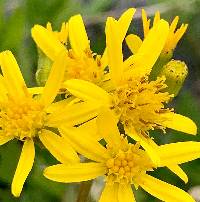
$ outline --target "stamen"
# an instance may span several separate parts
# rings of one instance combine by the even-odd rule
[[[104,75],[104,71],[102,67],[101,66],[100,56],[92,53],[90,49],[85,50],[81,56],[77,55],[70,49],[68,52],[68,54],[71,59],[67,68],[65,75],[65,79],[70,79],[74,78],[76,79],[80,79],[92,82],[97,84],[102,81],[103,75]]]
[[[133,129],[140,134],[144,133],[148,133],[148,130],[154,130],[154,128],[158,128],[164,130],[165,128],[161,126],[163,121],[160,115],[161,113],[165,113],[171,111],[168,109],[164,110],[164,104],[170,100],[171,96],[169,93],[163,91],[167,86],[165,85],[165,81],[164,77],[158,79],[150,82],[144,78],[139,81],[135,80],[130,80],[122,86],[121,86],[112,94],[113,98],[113,104],[112,109],[114,109],[115,113],[120,117],[120,121],[129,129]]]

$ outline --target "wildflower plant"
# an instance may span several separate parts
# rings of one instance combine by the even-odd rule
[[[106,48],[102,56],[95,53],[91,50],[90,45],[90,41],[88,38],[83,20],[81,15],[75,15],[69,19],[69,23],[63,23],[60,32],[53,31],[51,26],[48,22],[47,29],[39,25],[35,25],[32,29],[32,36],[34,40],[38,46],[46,55],[51,61],[55,61],[55,57],[61,50],[65,50],[67,57],[68,64],[65,73],[64,80],[73,79],[82,79],[94,83],[98,85],[103,85],[107,79],[104,73],[107,66],[107,53]],[[135,12],[135,9],[129,9],[119,18],[118,22],[121,26],[120,38],[124,38],[131,22],[133,16]]]
[[[132,184],[137,190],[139,186],[154,196],[163,201],[194,201],[190,195],[182,190],[174,186],[150,176],[149,174],[158,167],[162,167],[174,164],[179,164],[198,158],[199,154],[198,152],[200,144],[199,142],[182,142],[163,145],[158,147],[158,154],[161,160],[159,165],[154,163],[147,153],[140,147],[140,143],[138,142],[134,144],[128,142],[127,138],[119,133],[116,119],[109,111],[107,114],[107,119],[110,123],[104,124],[104,120],[100,121],[98,126],[100,130],[99,131],[106,142],[106,147],[104,147],[98,142],[93,140],[91,135],[87,134],[83,139],[80,139],[81,131],[75,128],[72,130],[64,126],[59,129],[67,140],[79,153],[92,161],[72,164],[69,165],[65,164],[59,164],[51,166],[45,169],[44,174],[47,178],[58,182],[69,183],[90,180],[103,175],[105,178],[105,186],[99,200],[101,202],[114,201],[122,202],[124,201],[131,202],[135,200],[131,187]],[[183,148],[188,148],[184,150]]]
[[[68,91],[75,96],[85,101],[91,101],[99,105],[112,111],[113,113],[123,125],[124,129],[128,135],[137,141],[140,141],[141,145],[145,148],[150,155],[152,155],[155,161],[160,161],[156,156],[156,149],[152,140],[149,136],[149,130],[160,129],[165,133],[165,129],[169,128],[190,134],[196,135],[197,131],[195,123],[190,119],[179,114],[174,113],[173,109],[166,108],[166,105],[174,95],[164,90],[168,87],[165,83],[166,78],[164,75],[161,77],[157,77],[156,80],[151,80],[149,76],[153,67],[161,53],[166,42],[169,32],[169,26],[167,22],[161,19],[149,32],[136,54],[132,55],[123,62],[122,43],[123,39],[118,36],[122,27],[112,18],[108,18],[106,26],[106,40],[108,60],[109,73],[113,88],[108,91],[88,81],[73,79],[65,81],[64,84]]]
[[[180,28],[177,28],[178,20],[179,22],[179,18],[177,15],[169,26],[169,30],[168,35],[160,55],[155,64],[152,70],[150,75],[151,79],[156,79],[157,75],[158,76],[164,75],[162,73],[163,66],[167,64],[173,56],[174,51],[178,43],[186,31],[188,26],[188,24],[182,24]],[[135,54],[139,49],[142,43],[142,39],[137,35],[133,34],[129,34],[126,38],[126,42],[131,52]],[[144,39],[146,38],[151,28],[150,23],[151,25],[151,21],[147,16],[146,12],[143,8],[142,11],[142,17],[143,31]],[[161,12],[157,11],[153,20],[152,27],[156,26],[156,25],[160,20],[160,13]],[[185,78],[180,76],[182,73],[187,75],[187,69],[183,68],[181,70],[181,74],[179,74],[179,70],[178,72],[174,71],[173,74],[174,75],[178,74],[181,78],[179,79],[178,80],[179,82],[182,78],[184,80]],[[172,82],[177,80],[177,78],[171,78],[170,81]],[[173,87],[171,86],[167,87],[173,89]],[[177,63],[181,63],[178,60]],[[180,85],[176,84],[178,85],[176,86],[182,86]],[[176,91],[175,94],[176,96]]]
[[[172,60],[173,52],[177,44],[187,29],[187,25],[183,25],[177,30],[178,17],[175,18],[171,24],[160,18],[159,11],[155,15],[152,28],[144,10],[142,12],[144,39],[140,39],[137,35],[131,34],[126,37],[131,21],[135,12],[135,8],[130,8],[122,14],[118,20],[111,17],[107,18],[105,29],[106,39],[106,46],[103,54],[95,53],[91,50],[91,46],[82,17],[78,15],[72,16],[69,21],[62,24],[60,31],[53,31],[51,24],[48,22],[46,27],[35,25],[32,29],[32,36],[38,48],[39,57],[38,62],[38,69],[36,76],[40,87],[27,88],[16,60],[11,51],[3,51],[0,55],[0,64],[1,68],[0,83],[0,146],[13,139],[17,139],[23,143],[21,155],[14,176],[11,189],[14,196],[19,197],[26,179],[33,166],[35,154],[35,145],[40,141],[45,147],[60,163],[46,168],[43,175],[50,180],[65,183],[82,182],[95,179],[99,176],[104,176],[105,184],[99,202],[122,202],[136,201],[131,187],[136,189],[140,187],[152,195],[163,201],[180,201],[191,202],[195,200],[186,192],[177,187],[149,175],[158,168],[166,167],[187,183],[188,178],[185,172],[181,169],[180,164],[196,159],[200,157],[200,143],[191,141],[159,145],[152,138],[150,132],[154,130],[159,130],[164,134],[168,128],[196,136],[197,130],[196,124],[189,118],[176,113],[173,108],[169,108],[168,104],[178,93],[182,86],[187,75],[187,65],[180,61]],[[124,38],[132,53],[128,58],[124,58],[122,49]]]
[[[180,28],[176,29],[179,19],[179,18],[177,15],[172,22],[169,27],[169,32],[163,48],[162,53],[167,54],[172,53],[176,47],[178,43],[186,31],[188,26],[188,24],[182,24]],[[132,34],[127,36],[127,43],[130,48],[133,52],[136,52],[140,46],[142,42],[142,41],[139,36]],[[150,22],[151,24],[151,20],[147,18],[147,14],[145,10],[143,8],[142,11],[142,15],[143,33],[145,39],[151,29]],[[152,27],[156,26],[156,25],[160,20],[160,13],[161,12],[157,11],[153,20],[153,24]],[[134,45],[136,42],[137,46]]]
[[[74,149],[64,141],[62,137],[58,136],[53,130],[54,127],[56,129],[59,124],[63,122],[66,124],[73,125],[79,124],[79,121],[84,121],[84,118],[75,123],[76,117],[77,114],[73,113],[73,118],[69,117],[74,107],[68,103],[65,103],[65,107],[63,109],[63,102],[61,101],[52,104],[57,94],[64,75],[65,65],[65,53],[60,53],[58,59],[54,62],[48,79],[40,97],[34,94],[37,93],[41,93],[41,88],[36,88],[28,89],[21,74],[19,67],[13,55],[10,51],[5,51],[0,54],[1,68],[3,75],[0,75],[1,94],[0,109],[0,124],[1,122],[0,144],[2,145],[15,138],[23,142],[23,147],[17,168],[12,183],[12,192],[14,196],[19,196],[21,192],[24,183],[33,165],[35,153],[34,145],[34,141],[38,138],[49,151],[59,160],[63,162],[80,161]],[[85,103],[79,103],[79,108],[80,112],[86,115],[84,111],[92,106]],[[66,153],[68,157],[64,158],[63,153]],[[69,115],[67,120],[65,114]],[[64,148],[64,150],[60,150],[60,148]],[[62,112],[60,110],[62,106]],[[94,111],[94,109],[90,108]]]

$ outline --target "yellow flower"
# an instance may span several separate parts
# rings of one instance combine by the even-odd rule
[[[58,40],[63,44],[67,44],[68,34],[68,23],[64,22],[62,24],[60,31],[53,31],[52,26],[50,22],[48,22],[46,27],[48,28],[46,29],[53,33]]]
[[[162,129],[165,133],[165,129],[168,128],[195,135],[197,131],[195,123],[187,117],[174,113],[172,109],[165,108],[165,104],[170,100],[171,96],[168,92],[163,92],[163,89],[167,87],[165,84],[165,77],[158,78],[154,81],[149,81],[148,77],[152,68],[160,54],[165,44],[169,31],[169,26],[167,22],[161,19],[149,32],[149,33],[135,55],[130,56],[127,60],[123,61],[122,46],[122,42],[119,37],[120,27],[113,18],[108,18],[106,28],[106,36],[109,72],[111,80],[113,84],[113,88],[108,92],[92,83],[82,80],[74,79],[66,81],[64,84],[68,91],[75,96],[85,101],[89,100],[105,108],[111,109],[118,119],[123,125],[125,130],[129,136],[140,142],[147,152],[153,156],[155,161],[159,161],[152,145],[155,145],[149,136],[149,130]]]
[[[163,48],[162,53],[167,54],[171,53],[176,47],[179,41],[187,30],[188,24],[183,24],[176,30],[177,25],[179,20],[179,18],[177,15],[172,22],[169,28],[169,31],[167,39]],[[131,34],[126,38],[126,40],[127,44],[132,52],[135,54],[142,43],[142,41],[137,35]],[[144,38],[146,38],[151,28],[150,27],[150,19],[147,18],[147,15],[144,9],[142,9],[142,16],[143,26]],[[152,27],[154,27],[160,20],[160,14],[158,10],[155,14],[155,15]]]
[[[34,140],[38,138],[50,152],[54,155],[56,159],[64,163],[71,162],[79,162],[79,158],[73,149],[62,138],[50,130],[50,128],[57,128],[58,125],[64,123],[71,126],[82,123],[85,116],[87,120],[92,114],[92,118],[96,113],[96,106],[92,105],[89,103],[77,103],[76,105],[79,109],[79,111],[74,112],[74,105],[65,100],[59,102],[53,103],[60,87],[61,82],[62,82],[66,64],[65,53],[60,53],[60,56],[54,62],[48,79],[41,95],[34,96],[34,94],[39,92],[40,94],[41,89],[35,88],[29,89],[27,88],[17,63],[13,55],[10,51],[5,51],[0,54],[0,61],[2,73],[0,77],[0,145],[4,144],[13,139],[16,138],[24,143],[18,165],[12,183],[12,194],[17,197],[20,195],[24,183],[33,165],[35,153],[34,144]],[[90,115],[86,112],[90,108]],[[62,150],[59,148],[65,148]]]
[[[97,178],[99,176],[105,176],[105,186],[99,201],[104,202],[110,201],[114,202],[135,201],[134,194],[133,196],[131,185],[135,185],[136,190],[139,186],[152,195],[163,201],[169,201],[194,202],[194,199],[189,194],[178,188],[172,185],[157,179],[148,174],[159,167],[170,166],[190,161],[200,157],[200,142],[182,142],[163,145],[158,147],[158,154],[161,160],[159,165],[154,164],[145,151],[141,149],[139,143],[134,144],[130,144],[124,136],[120,136],[116,123],[116,120],[111,117],[108,112],[108,118],[109,122],[105,126],[104,122],[98,124],[104,139],[107,143],[106,148],[98,142],[93,140],[92,135],[88,133],[84,134],[84,138],[80,138],[84,133],[74,128],[73,130],[62,126],[59,129],[61,133],[73,147],[79,153],[92,160],[86,163],[62,164],[53,165],[45,169],[44,174],[48,179],[59,182],[66,183],[78,182],[85,181]]]
[[[86,80],[94,83],[98,85],[103,85],[103,81],[107,79],[104,77],[105,69],[107,65],[107,53],[105,49],[103,56],[93,53],[90,47],[90,42],[88,38],[84,24],[81,15],[75,15],[69,19],[68,26],[65,22],[62,27],[60,32],[53,32],[49,23],[47,29],[39,25],[35,25],[32,29],[32,36],[38,47],[53,61],[57,58],[56,57],[61,50],[65,50],[68,58],[67,63],[67,67],[65,73],[65,80],[74,78]],[[122,25],[120,36],[122,40],[125,36],[127,31],[130,23],[135,12],[135,9],[129,9],[119,18],[118,23]],[[63,37],[65,40],[67,36],[66,31],[68,28],[68,34],[70,46],[69,50],[63,43]]]

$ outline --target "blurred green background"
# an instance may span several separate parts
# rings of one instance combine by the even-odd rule
[[[127,7],[137,7],[138,11],[132,24],[128,32],[136,32],[142,36],[140,8],[144,6],[151,17],[155,11],[160,10],[162,16],[170,21],[178,14],[181,22],[190,24],[188,30],[179,44],[175,52],[174,58],[184,60],[189,68],[189,75],[182,90],[177,98],[173,101],[172,106],[176,106],[175,111],[192,118],[200,128],[200,24],[200,13],[199,9],[200,5],[200,0],[183,0],[179,1],[175,0],[146,0],[50,0],[46,1],[42,0],[0,0],[0,51],[8,49],[14,53],[20,66],[28,86],[32,86],[36,85],[35,78],[35,74],[37,66],[37,52],[36,47],[31,37],[31,29],[34,24],[46,25],[48,21],[52,23],[55,29],[59,29],[62,22],[68,20],[70,16],[78,13],[82,13],[91,42],[92,50],[101,54],[105,46],[104,23],[107,16],[111,16],[118,17]],[[71,186],[52,182],[46,179],[42,175],[42,171],[45,166],[55,164],[56,161],[46,150],[39,147],[36,148],[36,158],[33,169],[27,180],[20,198],[13,198],[10,192],[10,186],[21,150],[20,142],[14,141],[0,147],[0,201],[5,202],[15,201],[26,202],[70,202],[75,201],[76,191],[79,187],[79,184]],[[200,159],[181,166],[187,172],[189,179],[189,183],[185,184],[177,177],[164,168],[157,170],[154,175],[187,191],[192,192],[196,200],[200,200],[200,188],[197,186],[200,185]],[[200,141],[200,135],[194,137],[169,130],[166,135],[161,135],[155,134],[155,138],[161,143],[189,140],[195,140]],[[136,194],[137,201],[141,202],[148,201],[159,201],[139,189]],[[99,192],[99,184],[102,184],[101,179],[96,182],[92,192],[92,196]]]

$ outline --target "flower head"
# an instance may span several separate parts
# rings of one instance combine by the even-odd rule
[[[176,16],[170,25],[168,35],[164,46],[162,52],[164,54],[169,54],[174,51],[178,43],[186,31],[188,26],[188,24],[182,24],[177,30],[176,28],[180,17]],[[144,39],[146,38],[149,32],[160,20],[160,15],[159,11],[156,12],[154,18],[152,28],[150,25],[151,20],[147,18],[146,10],[142,9],[142,19],[143,25]],[[126,41],[131,51],[135,53],[141,45],[142,41],[139,37],[133,34],[131,34],[127,37]]]
[[[110,109],[123,125],[126,132],[134,139],[141,142],[141,145],[149,151],[156,159],[156,152],[153,152],[149,146],[151,144],[151,140],[149,137],[149,130],[161,129],[165,132],[165,128],[170,128],[191,134],[196,134],[197,128],[193,121],[186,117],[180,115],[173,112],[173,109],[168,109],[165,105],[173,95],[163,91],[167,87],[164,77],[159,77],[154,81],[152,81],[148,78],[152,68],[162,51],[168,36],[169,30],[169,26],[167,22],[161,19],[149,32],[136,54],[123,61],[122,46],[122,42],[119,37],[120,30],[120,26],[113,18],[108,18],[106,26],[106,36],[107,46],[108,62],[110,79],[113,84],[112,90],[106,91],[100,87],[86,81],[73,79],[65,82],[64,84],[71,93],[83,100],[90,100],[97,104],[101,104],[102,107]]]
[[[2,73],[0,76],[0,84],[1,88],[0,95],[0,145],[4,144],[9,141],[15,138],[23,142],[24,142],[20,159],[12,183],[12,192],[14,196],[19,196],[21,192],[24,183],[33,165],[35,153],[34,145],[34,141],[38,138],[51,153],[61,162],[79,162],[79,158],[73,149],[63,139],[63,138],[53,132],[50,128],[57,128],[59,124],[64,123],[72,126],[80,123],[85,120],[84,116],[87,116],[86,121],[90,117],[85,110],[91,109],[90,114],[93,110],[93,118],[97,106],[90,107],[93,106],[89,103],[85,105],[87,103],[77,103],[77,107],[79,108],[79,112],[73,113],[74,105],[65,101],[66,100],[54,103],[53,102],[59,90],[63,77],[66,64],[65,55],[65,53],[61,52],[57,59],[53,64],[52,69],[44,89],[36,88],[28,89],[22,76],[18,65],[13,55],[10,51],[5,51],[0,54],[0,61]],[[66,148],[62,152],[60,148]],[[63,153],[68,154],[64,157]],[[36,93],[42,94],[40,95],[35,95]]]
[[[84,133],[76,128],[72,130],[67,127],[60,127],[59,129],[64,138],[73,145],[76,151],[92,161],[86,163],[62,164],[51,166],[45,169],[44,174],[47,178],[54,181],[66,183],[86,181],[86,180],[90,180],[103,175],[105,178],[105,186],[100,198],[100,202],[112,200],[114,202],[131,201],[135,201],[131,186],[134,185],[136,189],[140,186],[149,193],[163,201],[194,201],[189,194],[178,188],[165,182],[159,180],[149,175],[154,170],[158,167],[169,166],[179,164],[198,158],[200,147],[198,142],[183,142],[163,145],[161,146],[157,146],[158,151],[161,161],[159,165],[154,163],[145,151],[141,148],[139,143],[133,144],[129,144],[125,136],[120,135],[116,124],[116,120],[111,113],[108,113],[109,127],[105,126],[103,121],[98,124],[100,129],[99,131],[103,137],[107,144],[105,148],[98,142],[93,139],[91,134],[85,134],[84,138],[80,139],[80,135]],[[182,148],[183,146],[188,149],[184,150]]]
[[[161,91],[166,88],[165,80],[164,76],[163,78],[159,78],[155,81],[150,81],[149,82],[147,78],[143,78],[139,80],[135,79],[129,79],[124,85],[120,85],[112,94],[111,92],[112,100],[112,104],[111,108],[119,118],[121,122],[125,127],[131,131],[135,131],[141,134],[148,134],[148,130],[161,129],[165,132],[165,127],[160,124],[166,120],[165,118],[160,115],[171,112],[170,110],[164,108],[164,104],[168,102],[172,96],[165,92]]]
[[[3,103],[1,103],[1,113],[0,111],[1,123],[2,123],[1,128],[4,133],[5,136],[13,136],[21,140],[28,138],[33,138],[41,128],[43,128],[45,124],[45,118],[47,115],[45,112],[44,107],[41,103],[36,100],[33,100],[29,94],[28,94],[26,98],[21,101],[20,103],[17,101],[11,98],[7,101]]]
[[[105,79],[104,75],[107,64],[107,51],[105,50],[102,56],[92,52],[90,46],[90,42],[88,38],[84,23],[81,15],[75,15],[70,18],[68,23],[63,24],[60,32],[53,32],[50,24],[47,25],[47,29],[39,25],[35,25],[32,30],[32,35],[39,48],[53,61],[57,58],[56,57],[57,53],[64,49],[66,51],[67,59],[67,65],[65,73],[64,80],[73,79],[82,79],[94,83],[98,85],[103,85]],[[118,21],[118,23],[123,25],[121,34],[120,38],[124,38],[135,11],[135,9],[129,9],[122,15]],[[63,45],[63,38],[66,39],[67,37],[67,28],[68,30],[68,36],[70,44],[70,49]]]

